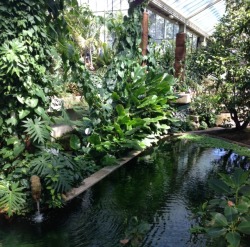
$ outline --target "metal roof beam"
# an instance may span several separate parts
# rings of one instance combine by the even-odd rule
[[[211,7],[217,3],[223,0],[217,0],[215,2],[211,3],[210,3],[198,11],[194,13],[186,18],[188,20],[199,14],[207,9]]]

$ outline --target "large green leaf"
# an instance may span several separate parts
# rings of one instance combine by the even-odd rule
[[[43,102],[46,102],[46,97],[43,90],[41,89],[43,88],[37,87],[35,90],[35,95],[41,98]]]
[[[124,116],[125,115],[125,111],[123,105],[119,104],[116,106],[116,110],[119,116]]]
[[[237,229],[241,232],[245,234],[246,234],[250,235],[250,222],[249,221],[246,221],[242,222],[239,224]]]
[[[242,195],[246,196],[250,196],[250,185],[244,185],[246,186],[242,186],[239,191]]]
[[[88,138],[88,141],[92,144],[96,145],[101,144],[101,140],[99,135],[94,133]]]
[[[237,169],[233,172],[232,178],[232,182],[233,181],[236,187],[237,188],[241,187],[244,183],[246,183],[249,177],[249,172],[247,172],[242,169],[239,168]]]
[[[230,232],[226,234],[226,238],[228,242],[230,245],[230,247],[238,247],[240,244],[241,237],[239,233],[235,232]]]
[[[17,125],[18,122],[16,117],[10,117],[12,118],[8,118],[6,121],[7,124],[10,125],[14,126]]]
[[[8,145],[13,145],[11,144],[17,145],[20,141],[18,137],[15,136],[7,139],[6,138],[7,144]]]
[[[210,179],[209,182],[209,187],[216,191],[218,193],[230,193],[231,191],[230,187],[223,181],[222,181],[218,179]]]
[[[143,108],[143,107],[151,105],[156,103],[157,99],[158,99],[157,95],[152,95],[148,97],[142,101],[142,103],[138,106],[136,107],[139,108]]]
[[[155,123],[160,122],[158,121],[162,120],[166,118],[163,116],[157,116],[159,117],[151,118],[146,118],[142,119],[144,120],[146,124]]]
[[[25,98],[21,95],[18,95],[16,96],[18,100],[21,104],[23,104],[25,103]]]
[[[140,118],[133,118],[129,121],[129,125],[135,127],[139,127],[144,126],[145,122],[146,121]]]
[[[115,100],[119,100],[120,98],[120,97],[117,92],[113,92],[112,95],[112,99]]]
[[[208,235],[214,238],[225,235],[227,231],[227,229],[222,227],[214,227],[207,229],[207,231],[206,231]]]
[[[236,208],[231,206],[228,206],[228,205],[224,208],[224,212],[225,216],[229,222],[231,222],[237,219],[238,216],[238,212]]]
[[[14,182],[10,184],[9,182],[0,181],[0,207],[2,211],[6,211],[9,216],[11,216],[15,213],[20,213],[23,208],[24,210],[25,200],[25,193],[23,192],[24,188],[19,186],[19,185],[18,181],[17,183]]]
[[[25,110],[23,109],[18,111],[19,115],[19,119],[22,119],[26,117],[30,112],[29,110]]]
[[[102,158],[101,162],[103,166],[110,166],[115,165],[117,164],[117,160],[116,157],[108,154],[106,155]]]
[[[114,127],[117,132],[121,138],[122,136],[123,138],[124,134],[123,131],[118,123],[114,123]]]
[[[228,222],[226,218],[223,214],[219,213],[216,213],[213,218],[215,222],[215,226],[222,227],[227,226],[228,224]]]
[[[38,99],[36,98],[28,98],[25,100],[25,104],[30,107],[33,108],[35,108],[36,107],[38,103]]]
[[[41,120],[41,118],[37,118],[37,117],[33,120],[29,118],[27,120],[23,121],[24,125],[22,126],[26,128],[25,131],[34,142],[43,143],[45,143],[45,141],[50,139],[50,133],[51,129],[46,123],[46,122]]]
[[[23,144],[18,144],[20,145],[15,145],[13,151],[13,153],[14,157],[18,157],[20,153],[21,154],[25,149],[25,145]]]
[[[238,202],[237,208],[240,213],[247,213],[249,211],[250,205],[250,204],[243,201],[242,200],[239,204]]]

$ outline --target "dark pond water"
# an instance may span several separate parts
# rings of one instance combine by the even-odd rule
[[[208,177],[223,166],[239,166],[244,158],[230,158],[233,154],[217,149],[205,149],[184,141],[171,141],[166,140],[159,145],[116,172],[79,197],[62,210],[48,213],[42,223],[35,223],[29,218],[14,220],[10,222],[0,221],[0,247],[100,247],[112,247],[120,246],[120,240],[125,238],[125,234],[130,226],[131,219],[137,216],[138,222],[143,221],[149,223],[149,228],[140,245],[144,247],[202,247],[207,245],[204,236],[193,237],[188,230],[196,223],[192,216],[192,210],[203,201],[207,193],[206,186]],[[225,161],[225,154],[229,157]]]

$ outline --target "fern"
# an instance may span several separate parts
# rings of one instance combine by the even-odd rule
[[[24,125],[22,126],[26,128],[25,132],[29,135],[30,139],[34,142],[36,142],[44,144],[46,140],[49,140],[50,136],[51,129],[47,124],[46,126],[46,122],[41,120],[42,119],[37,117],[33,120],[29,118],[27,120],[23,121]]]
[[[0,181],[0,207],[1,211],[5,212],[9,215],[7,216],[11,216],[15,213],[20,214],[23,209],[24,209],[25,203],[25,194],[23,191],[24,187],[19,187],[19,183],[18,182],[14,183],[4,182],[6,181]]]

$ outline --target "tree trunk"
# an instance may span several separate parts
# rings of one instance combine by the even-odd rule
[[[250,123],[250,119],[248,117],[245,121],[244,119],[242,126],[240,121],[238,117],[238,115],[236,109],[232,108],[230,110],[230,114],[232,119],[235,123],[235,129],[238,130],[245,130],[243,129],[247,128],[248,124]]]

